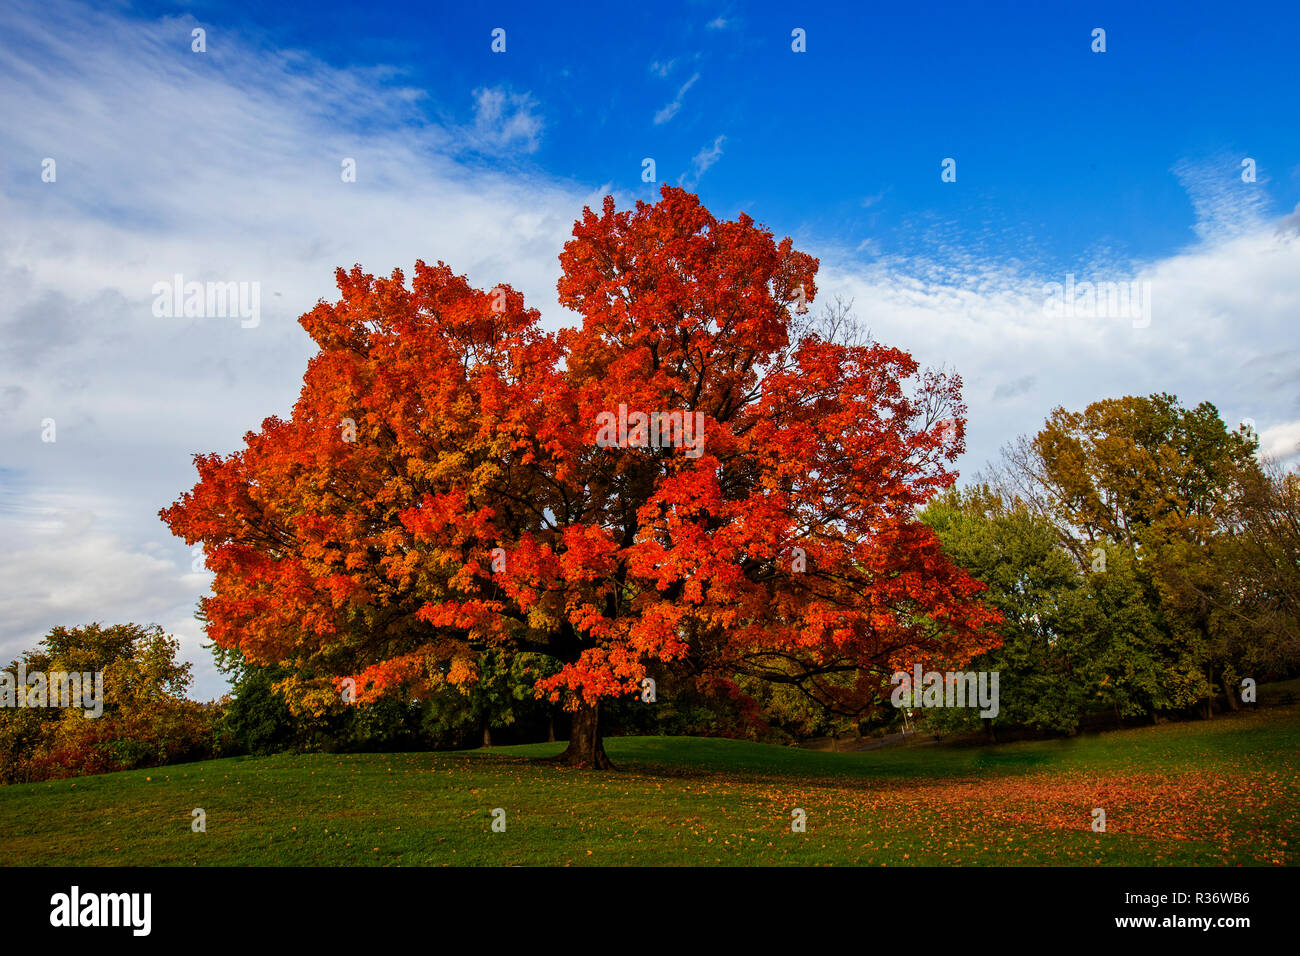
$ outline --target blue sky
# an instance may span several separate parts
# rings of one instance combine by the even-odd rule
[[[963,478],[974,476],[1015,435],[1034,431],[1055,406],[1158,391],[1216,404],[1229,424],[1251,419],[1267,452],[1294,464],[1300,444],[1300,89],[1293,66],[1299,13],[1293,4],[604,4],[556,9],[539,4],[85,4],[70,0],[9,0],[0,11],[0,656],[8,661],[54,626],[98,621],[156,621],[180,637],[202,698],[223,692],[191,612],[211,580],[156,515],[194,482],[193,453],[233,451],[266,415],[289,413],[313,348],[296,318],[333,292],[333,268],[358,263],[376,273],[440,258],[484,288],[510,281],[553,329],[578,321],[556,304],[557,256],[584,204],[652,198],[661,182],[688,185],[722,218],[744,211],[821,260],[822,297],[844,297],[879,340],[962,374],[969,408]],[[261,319],[158,317],[151,289],[180,272],[189,280],[258,284]],[[1053,313],[1046,290],[1072,280],[1141,287],[1143,316]],[[491,30],[506,29],[506,53],[491,53]],[[793,28],[806,30],[807,53],[790,51]],[[957,182],[941,182],[940,163],[955,158]],[[657,183],[641,181],[643,158],[656,160]],[[345,158],[357,160],[356,183],[340,179]],[[1096,27],[1106,30],[1106,53],[1090,51]],[[206,30],[206,52],[192,51],[192,30]],[[57,422],[57,442],[41,441],[46,419]],[[1242,159],[1255,161],[1256,181],[1242,181]]]
[[[1171,168],[1187,156],[1234,166],[1245,155],[1293,194],[1298,183],[1300,92],[1294,69],[1300,13],[1294,4],[1140,3],[789,4],[785,3],[577,4],[558,8],[545,4],[382,4],[360,17],[354,4],[270,5],[259,3],[191,3],[179,6],[215,28],[248,31],[272,47],[299,49],[338,68],[392,67],[391,87],[416,89],[427,122],[470,118],[475,89],[502,87],[532,98],[541,129],[535,150],[491,158],[584,183],[609,183],[647,199],[654,188],[640,183],[641,159],[655,157],[662,181],[691,179],[692,159],[722,136],[722,155],[697,185],[711,210],[730,216],[742,210],[784,232],[813,231],[899,255],[928,251],[954,225],[969,250],[991,256],[1028,256],[1061,266],[1104,246],[1118,255],[1150,258],[1185,244],[1195,213]],[[958,159],[958,184],[941,184],[938,165],[945,156]],[[790,33],[798,25],[808,32],[807,54],[792,53]],[[507,53],[490,52],[490,30],[507,30]],[[1106,29],[1107,52],[1093,54],[1091,30]],[[177,4],[139,6],[149,16],[176,12]],[[655,120],[683,89],[679,108],[669,121]],[[1272,193],[1267,200],[1280,214],[1285,196]]]

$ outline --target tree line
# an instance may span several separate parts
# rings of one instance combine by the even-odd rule
[[[927,733],[1027,731],[1072,734],[1084,725],[1212,714],[1254,703],[1257,685],[1293,676],[1300,670],[1300,476],[1258,456],[1258,438],[1246,428],[1229,429],[1209,402],[1185,408],[1171,395],[1099,400],[1081,411],[1055,410],[1038,432],[1007,445],[1000,459],[966,487],[946,490],[918,512],[950,558],[987,587],[981,597],[1001,614],[1000,646],[967,660],[967,667],[1000,673],[1001,698],[998,716],[981,719],[973,708],[912,712]],[[233,692],[209,705],[187,700],[192,665],[176,661],[178,642],[155,625],[59,627],[7,669],[11,673],[104,672],[106,711],[97,719],[76,708],[0,707],[0,781],[21,782],[243,753],[454,748],[566,738],[572,720],[561,707],[537,696],[536,684],[558,668],[545,655],[486,650],[474,661],[475,680],[452,683],[441,671],[419,695],[391,695],[357,705],[332,692],[313,697],[293,692],[316,683],[310,672],[248,662],[239,651],[210,645]],[[790,683],[740,671],[722,675],[683,662],[651,668],[653,684],[607,704],[608,729],[615,732],[730,736],[784,743],[847,730],[894,729],[901,716],[887,704],[890,686],[881,671],[871,704],[850,711],[835,707],[836,694],[808,695]]]

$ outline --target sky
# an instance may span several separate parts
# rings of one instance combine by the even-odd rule
[[[1052,410],[1125,394],[1175,393],[1185,404],[1212,401],[1231,425],[1250,419],[1265,451],[1293,463],[1300,448],[1300,89],[1293,64],[1300,9],[1292,3],[929,3],[436,4],[97,3],[9,0],[0,8],[0,660],[11,660],[57,625],[155,621],[179,638],[201,700],[225,692],[192,613],[212,577],[156,515],[194,483],[193,454],[235,451],[267,415],[289,413],[313,347],[296,317],[334,294],[333,268],[358,263],[375,274],[442,259],[482,288],[509,281],[554,329],[579,321],[555,302],[559,251],[585,205],[653,199],[664,182],[692,189],[719,219],[745,213],[820,259],[819,298],[846,297],[876,339],[961,374],[969,413],[962,476],[972,478],[1014,436],[1035,431]],[[158,316],[155,287],[179,274],[187,281],[258,284],[258,318]],[[1127,295],[1064,304],[1085,282]]]

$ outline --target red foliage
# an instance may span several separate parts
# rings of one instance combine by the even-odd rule
[[[948,467],[962,448],[960,380],[919,371],[910,355],[880,345],[846,347],[809,336],[791,342],[791,306],[815,295],[816,261],[742,217],[717,222],[691,193],[664,186],[661,202],[618,213],[608,197],[600,214],[585,210],[561,256],[560,300],[583,316],[581,326],[550,334],[510,287],[478,291],[444,265],[417,262],[409,289],[400,270],[386,279],[338,269],[339,302],[319,304],[299,321],[319,345],[290,421],[269,417],[234,455],[197,455],[198,484],[161,515],[176,534],[204,545],[215,591],[204,603],[211,638],[259,662],[285,661],[334,678],[357,676],[361,699],[420,681],[437,666],[469,679],[467,662],[485,644],[543,651],[565,665],[538,690],[573,703],[633,692],[648,662],[693,658],[716,673],[857,674],[826,691],[847,701],[875,696],[882,673],[922,661],[963,661],[996,644],[996,614],[977,601],[982,586],[948,560],[914,510],[956,478]],[[598,418],[623,406],[636,411],[702,413],[703,449],[597,446]]]

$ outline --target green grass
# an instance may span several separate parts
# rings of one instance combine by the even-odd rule
[[[856,753],[825,753],[724,740],[689,738],[615,738],[606,745],[619,770],[607,773],[563,769],[529,759],[558,752],[562,745],[537,745],[461,753],[301,755],[232,759],[0,788],[0,842],[8,865],[435,865],[1102,864],[1286,865],[1296,861],[1292,847],[1300,805],[1300,707],[1288,708],[1062,740],[979,747],[921,744]],[[1106,809],[1107,832],[1094,834],[1090,828],[1092,808]],[[807,832],[791,832],[791,810],[798,806],[807,812]],[[191,832],[191,809],[206,810],[207,832]],[[491,809],[506,809],[506,832],[491,832]]]

